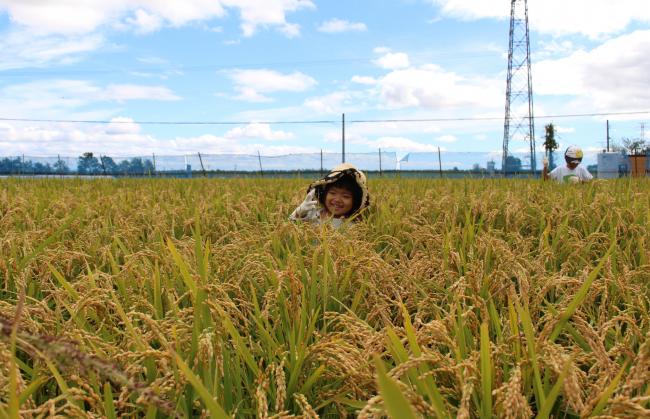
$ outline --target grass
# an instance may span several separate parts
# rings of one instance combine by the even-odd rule
[[[579,417],[596,415],[649,414],[650,311],[650,182],[621,180],[569,186],[522,180],[449,180],[371,179],[372,208],[365,221],[340,230],[289,223],[286,217],[301,200],[307,181],[292,179],[93,180],[3,179],[0,186],[0,418],[51,416],[155,417],[405,417]]]

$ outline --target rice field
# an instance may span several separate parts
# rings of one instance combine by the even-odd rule
[[[302,200],[308,180],[293,179],[91,180],[0,180],[0,418],[80,417],[395,418],[507,418],[650,417],[650,182],[629,179],[568,186],[529,180],[430,180],[374,178],[368,181],[373,205],[365,221],[336,230],[291,223],[286,217]]]

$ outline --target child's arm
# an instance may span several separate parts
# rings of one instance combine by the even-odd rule
[[[545,156],[543,160],[543,164],[542,179],[545,181],[549,179],[548,167],[549,163],[547,156],[546,158]]]
[[[315,198],[316,190],[312,188],[306,196],[304,201],[293,211],[289,218],[291,220],[298,220],[305,219],[309,214],[312,211],[318,206],[318,202]]]

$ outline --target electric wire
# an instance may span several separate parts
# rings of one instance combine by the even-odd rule
[[[340,124],[341,120],[287,120],[265,121],[158,121],[94,120],[54,119],[42,119],[22,118],[0,117],[0,121],[13,122],[56,123],[80,123],[103,124],[127,124],[150,125],[242,125],[257,124],[280,125],[297,125]],[[363,119],[351,119],[346,122],[352,124],[357,123],[361,124],[384,123],[410,123],[433,122],[490,121],[499,120],[503,120],[503,117],[441,117],[439,118],[421,118]],[[650,114],[650,110],[645,111],[609,112],[541,115],[535,116],[534,119],[571,118],[587,117],[610,116],[624,116]]]

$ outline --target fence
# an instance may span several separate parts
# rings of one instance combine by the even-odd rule
[[[0,157],[0,175],[81,175],[104,176],[148,176],[152,175],[186,177],[201,175],[207,176],[228,175],[277,175],[300,172],[325,172],[342,162],[343,156],[339,153],[320,152],[269,156],[264,155],[226,154],[212,154],[162,155],[115,157],[85,153],[79,157],[49,156],[18,156]],[[463,152],[445,151],[408,153],[398,158],[397,153],[379,150],[373,153],[345,153],[345,160],[364,171],[381,173],[388,172],[428,176],[437,175],[451,177],[471,174],[481,176],[502,176],[502,152]],[[599,177],[618,177],[631,171],[630,157],[620,153],[606,153],[586,152],[582,164]],[[540,167],[530,171],[529,156],[525,153],[514,153],[508,156],[506,170],[507,174],[539,175]],[[560,153],[555,153],[550,164],[563,164]],[[646,171],[650,171],[650,158],[644,160]],[[539,152],[536,158],[540,163],[544,155]]]
[[[88,153],[78,157],[52,156],[20,156],[0,157],[0,174],[9,175],[59,175],[68,174],[91,175],[129,175],[133,176],[154,174],[205,174],[218,172],[257,173],[311,171],[327,171],[342,162],[341,153],[329,153],[323,152],[272,156],[235,154],[204,154],[200,153],[174,156],[157,155],[143,156],[113,157]],[[379,151],[375,153],[346,153],[346,161],[353,164],[363,170],[374,171],[395,170],[397,159],[396,153]]]

